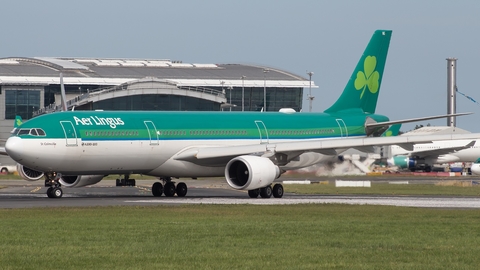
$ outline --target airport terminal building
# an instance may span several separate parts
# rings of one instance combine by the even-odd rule
[[[269,111],[277,111],[282,108],[292,108],[299,112],[302,107],[303,89],[317,88],[309,79],[286,71],[268,67],[240,64],[189,64],[178,61],[151,59],[56,58],[50,57],[9,57],[0,59],[0,139],[5,140],[12,129],[14,116],[19,115],[26,120],[39,115],[59,110],[61,102],[60,81],[60,73],[63,74],[68,109],[83,110],[148,110],[171,111],[258,111],[264,110]],[[14,163],[7,157],[0,157],[0,163]]]

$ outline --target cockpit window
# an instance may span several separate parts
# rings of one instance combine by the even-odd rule
[[[30,129],[21,129],[19,130],[17,135],[26,135],[30,133]]]
[[[34,128],[28,129],[22,128],[20,129],[14,129],[12,133],[14,135],[20,136],[21,135],[41,136],[45,136],[46,135],[43,129],[38,128]]]
[[[42,130],[44,129],[41,129],[37,128],[36,130],[39,136],[45,136],[46,135],[44,131]]]

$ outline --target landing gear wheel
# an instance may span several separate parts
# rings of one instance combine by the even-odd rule
[[[172,182],[168,182],[166,183],[165,184],[164,189],[164,193],[166,197],[173,197],[175,194],[175,184]]]
[[[284,190],[282,185],[280,184],[275,184],[273,188],[273,196],[276,198],[282,198],[284,193]]]
[[[163,191],[163,185],[159,182],[155,182],[152,186],[152,192],[153,196],[158,197],[160,197],[162,195]]]
[[[53,198],[52,192],[53,188],[51,187],[50,186],[47,190],[46,195],[47,193],[48,198]]]
[[[49,198],[61,198],[63,195],[63,190],[59,187],[52,187],[54,188],[49,188],[47,191],[47,196],[49,196]]]
[[[263,198],[270,198],[272,195],[272,188],[270,185],[260,189],[260,196]]]
[[[187,185],[185,183],[181,182],[179,184],[178,182],[176,189],[176,193],[178,197],[185,197],[187,193],[188,189],[187,190]]]
[[[248,190],[248,194],[250,198],[256,198],[258,197],[260,193],[260,189],[255,189],[251,190]]]

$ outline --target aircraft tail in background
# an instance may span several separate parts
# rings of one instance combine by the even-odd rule
[[[329,108],[324,113],[334,113],[352,109],[361,109],[366,113],[375,113],[378,96],[380,89],[385,65],[390,41],[392,32],[391,30],[376,30],[373,35],[349,80],[343,92],[336,102]]]
[[[14,123],[14,128],[16,128],[23,124],[23,121],[21,116],[17,115],[15,118]]]
[[[402,124],[393,124],[395,125],[391,125],[381,136],[383,137],[398,136]]]

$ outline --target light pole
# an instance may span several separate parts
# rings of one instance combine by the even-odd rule
[[[222,90],[222,94],[226,95],[225,94],[224,85],[226,83],[224,81],[220,81],[221,86]],[[223,107],[222,110],[223,112]]]
[[[309,103],[309,112],[312,112],[312,104],[314,97],[312,96],[311,89],[312,76],[314,73],[310,71],[311,72],[307,72],[307,73],[309,76],[309,93],[308,97]]]
[[[232,98],[231,96],[233,87],[232,86],[228,86],[227,90],[228,88],[229,90],[229,103],[230,111],[232,111]]]
[[[242,78],[242,113],[244,110],[244,81],[246,77],[246,76],[243,75],[241,78]]]
[[[264,104],[263,111],[265,112],[267,108],[266,105],[266,73],[267,73],[271,70],[267,69],[263,69],[264,77]]]

